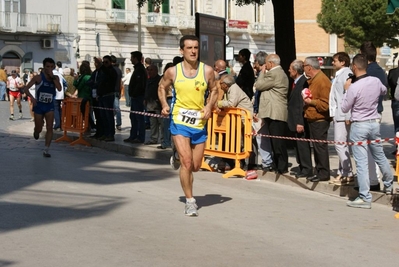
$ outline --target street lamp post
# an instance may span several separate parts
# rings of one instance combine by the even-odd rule
[[[141,8],[142,7],[138,6],[138,51],[141,51],[141,36],[142,32],[141,21]]]

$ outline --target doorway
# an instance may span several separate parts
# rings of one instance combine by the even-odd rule
[[[10,75],[13,70],[17,70],[17,68],[20,69],[21,63],[21,59],[16,53],[12,52],[8,52],[4,54],[2,58],[2,64],[5,68],[7,74]]]

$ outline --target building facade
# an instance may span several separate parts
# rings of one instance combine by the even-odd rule
[[[297,58],[303,60],[309,56],[318,58],[322,68],[327,75],[332,75],[333,71],[332,64],[332,55],[340,51],[345,51],[344,42],[342,39],[337,38],[337,35],[327,33],[317,24],[317,15],[321,10],[321,0],[310,0],[308,1],[294,0],[295,37],[296,39],[296,52]]]
[[[18,67],[22,70],[26,70],[35,71],[42,66],[42,62],[45,57],[51,57],[56,61],[60,61],[67,66],[76,67],[76,42],[79,38],[77,31],[77,0],[4,0],[0,0],[0,65],[4,65],[8,73]]]
[[[231,61],[241,48],[247,48],[253,53],[264,50],[270,53],[274,51],[274,37],[273,10],[271,2],[267,2],[264,6],[253,5],[241,7],[236,6],[234,0],[165,0],[162,5],[156,6],[150,1],[139,10],[136,0],[78,0],[78,33],[81,37],[79,41],[80,61],[85,59],[91,61],[94,56],[103,56],[109,54],[115,55],[122,66],[130,66],[130,52],[140,50],[145,57],[150,57],[160,68],[175,57],[180,55],[179,50],[179,39],[185,34],[195,34],[195,12],[225,18],[227,35],[226,41],[227,59]]]

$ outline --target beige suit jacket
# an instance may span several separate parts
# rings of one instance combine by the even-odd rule
[[[261,72],[255,84],[256,90],[261,92],[259,104],[259,108],[258,117],[263,118],[269,118],[275,120],[283,121],[287,121],[288,114],[287,105],[287,98],[289,82],[288,78],[281,66],[277,66],[266,73]]]
[[[224,100],[220,100],[218,106],[223,107],[235,107],[245,109],[249,111],[252,117],[253,111],[253,106],[251,101],[247,95],[237,84],[233,84],[228,90],[223,99]]]

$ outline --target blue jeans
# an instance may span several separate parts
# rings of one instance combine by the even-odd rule
[[[54,125],[53,127],[54,129],[61,128],[61,116],[62,112],[61,107],[62,100],[54,100]]]
[[[5,100],[6,88],[6,83],[2,81],[0,81],[0,99],[1,101]]]
[[[121,116],[120,105],[120,100],[118,96],[117,98],[117,94],[114,99],[114,103],[113,106],[115,110],[115,112],[114,112],[116,116],[116,126],[121,126],[122,124]]]
[[[272,157],[272,150],[270,138],[266,137],[256,136],[256,140],[258,145],[258,150],[261,157],[262,166],[263,168],[272,166],[273,162]],[[265,124],[259,129],[258,134],[268,135],[270,134],[266,124]]]
[[[109,94],[104,96],[99,97],[99,106],[103,108],[108,108],[106,109],[100,109],[100,113],[102,126],[104,131],[104,136],[107,137],[114,137],[115,133],[115,125],[113,109],[115,95],[113,94]]]
[[[144,143],[145,139],[145,126],[144,117],[145,116],[134,113],[130,113],[129,117],[131,122],[131,127],[129,139],[133,140],[137,139],[142,142]],[[138,96],[140,97],[131,98],[130,105],[131,103],[131,111],[135,111],[142,112],[144,111],[144,96]]]
[[[371,202],[372,196],[369,191],[370,186],[368,162],[368,152],[369,148],[373,158],[379,167],[382,174],[382,179],[384,186],[388,187],[392,186],[393,176],[389,163],[384,153],[383,148],[381,143],[372,143],[368,145],[364,142],[367,140],[374,140],[382,138],[379,131],[379,123],[375,120],[368,120],[370,121],[354,122],[351,124],[350,135],[350,141],[353,142],[363,141],[362,145],[353,145],[352,150],[356,165],[358,185],[359,185],[359,197],[367,202]]]
[[[165,147],[171,147],[171,135],[169,127],[170,127],[170,116],[167,116],[169,117],[163,119],[163,139],[162,146]],[[169,98],[168,97],[167,102],[170,108],[172,100],[173,99]]]

